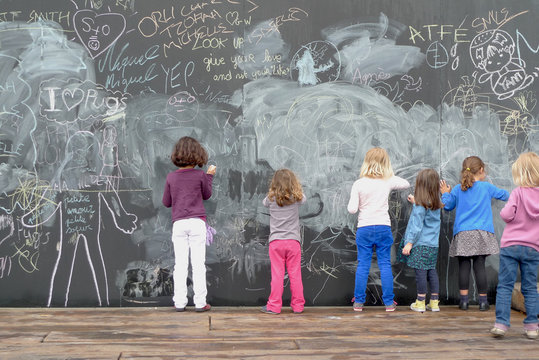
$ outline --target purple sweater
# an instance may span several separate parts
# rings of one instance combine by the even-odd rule
[[[501,246],[502,248],[514,245],[519,245],[531,247],[539,252],[539,187],[516,187],[512,192],[507,203],[500,213],[501,218],[507,223],[501,239]]]
[[[162,202],[165,207],[172,207],[172,221],[191,218],[201,218],[205,220],[206,214],[203,204],[203,200],[209,199],[212,194],[212,187],[213,175],[207,174],[199,169],[179,169],[167,175],[163,198]]]

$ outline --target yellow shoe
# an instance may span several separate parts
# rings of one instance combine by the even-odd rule
[[[427,306],[427,309],[432,311],[434,312],[438,312],[440,311],[439,304],[439,300],[432,300],[432,298]]]
[[[425,312],[425,300],[419,301],[420,300],[416,300],[415,302],[410,305],[411,310],[418,312]]]

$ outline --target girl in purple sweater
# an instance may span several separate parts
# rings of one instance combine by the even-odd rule
[[[211,198],[213,176],[216,170],[215,166],[211,165],[205,174],[202,170],[195,169],[195,165],[201,167],[207,163],[208,154],[198,141],[190,137],[182,137],[176,144],[171,155],[171,160],[179,169],[167,175],[162,203],[166,207],[172,207],[172,219],[173,223],[172,238],[175,256],[175,264],[173,273],[174,283],[174,292],[173,301],[177,312],[184,312],[187,304],[187,281],[189,258],[191,258],[195,311],[200,312],[211,310],[211,306],[206,303],[207,290],[206,285],[205,249],[207,233],[206,222],[206,213],[202,201]]]
[[[510,326],[510,316],[512,292],[517,275],[517,268],[520,268],[521,276],[521,291],[525,298],[526,317],[524,321],[524,328],[526,336],[531,339],[539,338],[539,322],[537,317],[539,306],[537,287],[537,271],[539,264],[539,156],[531,151],[520,155],[511,168],[514,182],[518,187],[512,192],[507,203],[500,213],[503,220],[507,223],[502,236],[501,245],[498,283],[496,301],[496,322],[490,332],[494,337],[503,337]]]

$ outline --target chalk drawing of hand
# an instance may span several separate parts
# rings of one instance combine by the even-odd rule
[[[118,195],[116,191],[112,191],[107,194],[112,194],[112,197],[108,199],[105,197],[105,193],[99,193],[100,202],[101,201],[105,204],[109,211],[117,228],[123,232],[127,234],[132,234],[137,227],[137,223],[138,217],[135,215],[127,212],[124,208]]]
[[[137,216],[133,214],[126,214],[126,216],[122,217],[123,222],[122,220],[121,223],[123,224],[117,224],[120,226],[120,230],[128,234],[132,234],[137,227]]]

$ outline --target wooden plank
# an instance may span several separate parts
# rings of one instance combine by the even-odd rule
[[[494,321],[494,311],[480,312],[476,309],[461,311],[450,305],[438,313],[415,313],[402,306],[395,313],[385,313],[384,308],[368,307],[361,313],[353,312],[350,307],[331,307],[307,308],[304,314],[296,315],[286,311],[279,315],[269,315],[259,312],[257,308],[214,308],[211,312],[199,313],[192,311],[178,313],[169,308],[27,309],[0,309],[0,319],[5,326],[0,332],[0,359],[77,359],[171,359],[176,358],[255,359],[328,359],[352,359],[360,357],[405,359],[412,358],[420,359],[445,357],[459,359],[490,358],[537,358],[539,342],[525,338],[522,333],[523,314],[512,311],[512,327],[504,340],[494,339],[488,332]]]

